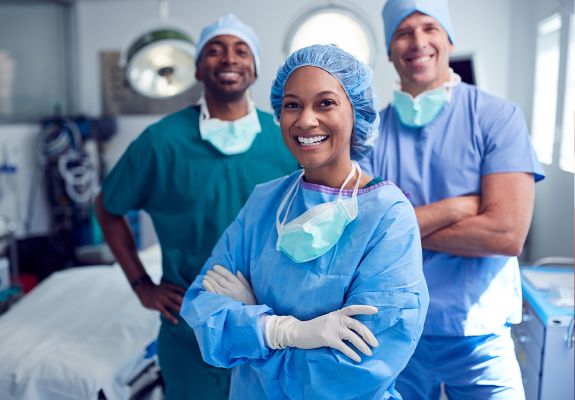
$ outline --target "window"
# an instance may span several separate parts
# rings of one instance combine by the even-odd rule
[[[0,0],[0,123],[11,123],[29,121],[37,121],[44,116],[59,112],[68,113],[72,105],[69,98],[69,51],[66,30],[70,23],[68,10],[72,6],[66,2],[10,2],[3,4]]]
[[[303,47],[314,44],[334,44],[355,56],[368,65],[372,63],[373,55],[376,51],[374,34],[369,28],[370,24],[352,10],[336,5],[317,7],[311,11],[306,11],[296,22],[288,34],[285,49],[287,55]]]
[[[557,95],[559,73],[561,17],[557,13],[538,24],[534,95],[532,129],[534,147],[541,162],[547,164],[551,164],[553,159],[553,147],[556,127]]]
[[[571,15],[569,27],[570,32],[567,57],[568,55],[566,74],[566,79],[564,105],[562,129],[561,148],[560,152],[559,167],[563,170],[573,173],[575,172],[575,145],[574,141],[575,119],[575,49],[573,18]]]

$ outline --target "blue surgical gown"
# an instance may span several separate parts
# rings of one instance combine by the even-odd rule
[[[277,209],[286,191],[300,175],[296,174],[257,186],[237,218],[223,234],[203,269],[185,295],[181,315],[194,329],[204,360],[214,366],[233,367],[230,399],[375,399],[400,398],[394,388],[395,379],[410,358],[421,335],[428,302],[428,295],[421,264],[421,245],[414,210],[403,194],[395,185],[384,182],[360,190],[358,197],[359,215],[346,228],[338,243],[322,257],[303,263],[296,263],[276,248],[277,235],[275,221]],[[308,320],[355,303],[376,306],[379,311],[376,315],[356,317],[374,333],[380,343],[371,357],[363,356],[360,363],[354,362],[338,351],[327,347],[310,350],[291,348],[272,350],[265,345],[260,324],[262,315],[291,315],[301,320]],[[201,284],[204,274],[217,263],[235,272],[239,269],[250,281],[259,305],[247,306],[228,297],[204,291]],[[288,221],[315,205],[336,200],[338,190],[303,182],[295,197]],[[343,195],[350,196],[352,191],[345,190]]]
[[[402,125],[395,110],[389,106],[381,112],[380,134],[368,159],[362,162],[362,167],[368,172],[394,182],[404,191],[416,207],[451,197],[481,194],[481,177],[492,173],[522,172],[533,174],[536,181],[543,179],[543,171],[533,149],[522,112],[517,106],[489,95],[473,86],[462,83],[453,89],[452,98],[433,122],[422,128],[412,128]],[[521,289],[517,258],[504,256],[478,257],[462,257],[446,253],[423,250],[424,273],[429,287],[430,303],[424,331],[424,335],[455,336],[488,335],[511,323],[518,323],[521,319]]]

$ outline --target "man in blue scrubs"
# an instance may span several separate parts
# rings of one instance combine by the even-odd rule
[[[396,182],[408,196],[415,207],[422,238],[424,272],[430,292],[430,303],[423,335],[409,364],[399,377],[396,387],[406,400],[439,399],[442,382],[450,399],[524,399],[521,376],[510,335],[510,324],[521,321],[521,292],[517,256],[522,250],[532,216],[535,182],[543,178],[543,172],[532,147],[524,118],[518,107],[465,84],[449,67],[448,61],[455,42],[446,0],[388,0],[383,9],[385,36],[389,57],[400,77],[399,88],[394,94],[391,104],[381,112],[380,135],[373,151],[363,166],[369,173]]]
[[[143,306],[162,313],[162,321],[158,341],[158,356],[165,385],[166,399],[227,399],[229,390],[229,371],[203,363],[193,331],[179,316],[183,294],[199,272],[221,234],[234,219],[255,185],[290,173],[297,168],[296,162],[284,145],[280,132],[271,115],[256,109],[247,92],[259,71],[259,41],[252,29],[230,14],[207,26],[201,33],[196,56],[196,78],[204,84],[204,93],[197,106],[191,106],[168,116],[147,128],[130,146],[106,179],[96,202],[97,213],[107,241],[124,271],[133,289]],[[161,283],[157,285],[150,280],[138,255],[128,226],[122,217],[127,211],[141,208],[150,215],[162,248],[163,274]]]

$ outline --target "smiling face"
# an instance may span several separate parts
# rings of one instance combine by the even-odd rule
[[[285,84],[280,117],[280,125],[283,138],[289,149],[298,161],[306,170],[306,178],[311,182],[321,183],[321,177],[329,176],[334,178],[348,175],[350,168],[350,145],[354,119],[352,106],[344,90],[336,78],[321,68],[309,66],[305,66],[297,69],[293,72]]]
[[[252,85],[256,78],[254,62],[254,58],[247,44],[237,37],[230,35],[221,35],[213,38],[203,47],[202,52],[197,64],[196,73],[196,79],[203,82],[207,95],[224,102],[236,101],[242,98],[245,94],[248,88]]]
[[[415,96],[425,91],[439,87],[450,79],[449,64],[449,56],[453,49],[446,32],[437,20],[427,15],[417,12],[402,20],[395,32],[390,43],[390,60],[394,65],[400,77],[402,90]]]

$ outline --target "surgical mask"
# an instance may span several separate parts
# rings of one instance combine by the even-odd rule
[[[249,111],[247,115],[239,119],[232,121],[224,121],[217,118],[210,118],[207,104],[203,95],[198,102],[200,106],[200,114],[199,127],[201,138],[210,143],[223,154],[228,155],[233,155],[246,152],[251,146],[256,137],[261,131],[261,127],[255,106],[253,102],[249,99]]]
[[[432,122],[438,115],[451,98],[452,88],[461,82],[461,78],[451,70],[451,77],[450,81],[435,89],[423,92],[414,98],[408,93],[398,90],[395,91],[391,102],[392,106],[397,112],[400,120],[404,125],[417,128],[425,126]]]
[[[339,240],[347,225],[356,218],[358,213],[357,194],[361,177],[361,170],[356,162],[352,160],[352,169],[340,189],[337,200],[312,207],[298,217],[286,224],[290,208],[301,184],[301,179],[305,171],[300,176],[288,191],[279,206],[276,217],[276,226],[278,234],[276,249],[280,250],[297,263],[303,263],[317,258],[328,252]],[[344,199],[341,194],[343,189],[354,176],[357,169],[358,177],[351,198]],[[287,208],[283,219],[280,223],[280,216],[287,203]]]

